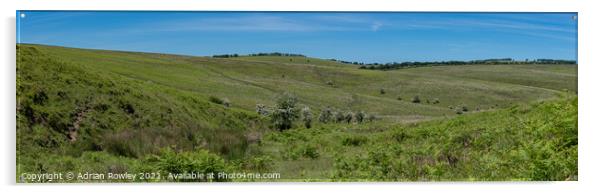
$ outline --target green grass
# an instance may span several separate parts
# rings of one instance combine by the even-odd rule
[[[266,154],[275,158],[277,171],[284,172],[282,178],[294,181],[306,180],[313,181],[465,181],[473,180],[492,181],[525,180],[577,180],[577,98],[568,96],[551,102],[542,102],[531,105],[517,105],[503,110],[466,115],[447,120],[439,120],[413,124],[393,124],[380,122],[364,124],[338,125],[322,125],[309,129],[298,128],[281,133],[268,133],[260,149]],[[303,157],[297,150],[309,145],[313,145],[318,157]]]
[[[20,44],[17,49],[17,173],[90,170],[99,171],[127,171],[162,170],[152,157],[181,157],[161,150],[168,147],[184,155],[178,161],[196,163],[187,159],[205,149],[224,158],[226,162],[219,167],[231,171],[265,171],[280,172],[285,180],[564,180],[576,180],[576,97],[577,84],[576,65],[474,65],[425,67],[385,71],[360,70],[355,66],[328,60],[303,57],[256,57],[216,58],[69,48],[52,46]],[[302,106],[309,106],[313,112],[315,123],[321,109],[329,106],[341,111],[364,111],[378,116],[378,121],[365,124],[314,124],[311,129],[305,129],[299,121],[296,128],[280,133],[270,129],[269,119],[255,113],[256,104],[274,105],[276,97],[285,92],[295,93]],[[453,143],[457,135],[476,136],[488,142],[464,149]],[[561,142],[574,136],[575,142],[567,147],[545,137],[551,136]],[[549,107],[563,106],[569,111],[566,115]],[[469,109],[465,114],[458,116],[455,109],[465,106]],[[419,96],[422,103],[411,103],[413,96]],[[566,129],[575,133],[553,135]],[[378,156],[384,160],[376,163],[370,159]],[[440,158],[451,158],[452,166]],[[228,99],[230,107],[223,105],[223,99]],[[400,143],[390,137],[404,139]],[[530,164],[522,168],[518,164]]]

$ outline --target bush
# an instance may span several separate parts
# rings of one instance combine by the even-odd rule
[[[306,128],[311,128],[312,116],[312,114],[310,108],[306,106],[302,110],[302,120]]]
[[[402,99],[399,95],[397,98],[398,101],[401,101]]]
[[[433,103],[434,104],[439,104],[440,102],[438,98],[434,98]]]
[[[351,112],[347,112],[345,115],[345,120],[348,124],[352,122],[351,121],[353,120],[353,113]]]
[[[411,101],[411,102],[416,103],[420,103],[421,101],[419,97],[420,96],[414,96]]]
[[[279,97],[275,108],[271,115],[272,124],[273,124],[275,128],[279,129],[281,131],[292,128],[293,123],[299,116],[299,112],[296,108],[297,100],[296,96],[288,93],[285,93]]]
[[[363,111],[360,111],[355,114],[355,118],[358,123],[362,123],[363,122],[366,115]]]
[[[327,123],[331,121],[333,116],[332,109],[331,111],[330,107],[326,107],[328,108],[323,109],[320,114],[318,120],[323,123]]]
[[[256,104],[256,112],[260,115],[265,116],[269,115],[269,111],[267,107],[265,105],[261,104]]]
[[[217,104],[223,104],[223,101],[221,99],[214,96],[210,96],[209,99],[210,102]]]
[[[224,98],[223,100],[223,104],[226,108],[230,107],[231,104],[229,99],[228,98]]]
[[[381,95],[386,93],[383,87],[382,89],[381,87],[380,92]]]
[[[342,111],[337,111],[335,114],[335,121],[338,123],[343,122],[345,120],[345,116]]]

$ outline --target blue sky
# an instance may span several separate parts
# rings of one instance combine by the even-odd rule
[[[510,57],[518,60],[541,58],[576,60],[577,38],[577,26],[576,13],[408,13],[398,12],[363,13],[355,12],[348,13],[326,12],[119,12],[19,11],[17,15],[17,41],[21,43],[32,43],[84,48],[137,51],[167,53],[202,56],[233,53],[244,54],[263,52],[282,52],[303,54],[314,57],[364,62],[466,60]]]

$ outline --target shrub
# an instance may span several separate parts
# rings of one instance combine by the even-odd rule
[[[385,88],[381,88],[380,90],[380,94],[385,94],[386,93],[384,89]]]
[[[331,111],[330,107],[326,107],[328,108],[323,109],[320,114],[318,120],[323,123],[327,123],[331,121],[333,116],[332,109]]]
[[[467,112],[468,110],[467,106],[462,106],[461,110],[464,112]]]
[[[256,112],[260,115],[265,116],[269,115],[269,111],[267,107],[263,104],[256,104]]]
[[[279,97],[275,108],[271,115],[272,124],[273,124],[275,128],[279,129],[281,131],[292,128],[293,123],[299,116],[299,112],[296,108],[297,100],[296,96],[289,93],[285,93]]]
[[[223,100],[223,104],[226,108],[230,107],[231,104],[229,99],[228,98],[224,98]]]
[[[210,96],[209,99],[210,102],[217,104],[223,104],[223,103],[222,99],[218,98],[214,96]]]
[[[312,116],[312,114],[310,108],[306,106],[302,110],[302,120],[306,128],[311,128]]]
[[[398,101],[401,101],[402,99],[399,95],[397,98]]]
[[[438,98],[434,98],[433,103],[434,104],[439,104],[440,102]]]
[[[355,116],[356,120],[358,123],[362,123],[363,122],[366,115],[363,111],[360,111],[356,113]]]
[[[353,113],[351,112],[347,112],[345,115],[345,120],[348,124],[351,123],[351,122],[353,118]]]
[[[338,123],[343,122],[345,120],[345,116],[342,111],[339,111],[335,112],[335,121]]]
[[[416,103],[420,103],[421,101],[419,97],[420,96],[414,96],[411,101],[411,102]]]

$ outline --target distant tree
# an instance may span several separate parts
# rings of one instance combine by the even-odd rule
[[[381,88],[380,90],[380,94],[385,94],[385,92],[384,88]]]
[[[330,107],[326,107],[328,108],[323,109],[320,114],[318,120],[323,123],[327,123],[331,121],[333,116],[332,109],[331,111]]]
[[[345,120],[345,116],[343,112],[341,111],[336,111],[334,115],[335,115],[335,121],[338,123],[340,123],[344,121]]]
[[[359,111],[355,114],[355,118],[358,123],[362,123],[363,122],[366,115],[363,111]]]
[[[302,120],[306,128],[311,128],[312,118],[312,114],[310,108],[306,106],[306,107],[303,108],[301,112],[302,112]]]
[[[223,105],[228,108],[229,106],[230,108],[231,103],[229,99],[227,98],[225,98],[221,101],[223,101]]]
[[[299,116],[299,112],[296,107],[297,101],[298,103],[297,97],[289,93],[284,93],[277,99],[277,103],[271,115],[272,124],[281,131],[292,128],[293,123]]]
[[[433,104],[439,104],[440,102],[438,98],[434,98]]]
[[[209,96],[209,101],[216,104],[223,104],[223,100],[217,97],[213,96]]]
[[[352,121],[354,116],[352,112],[347,112],[345,115],[345,120],[348,124],[352,122],[350,121]]]
[[[398,95],[397,100],[401,101],[402,99],[400,95],[399,97]]]
[[[411,102],[416,103],[420,103],[421,101],[419,97],[420,96],[415,96],[413,97]]]

